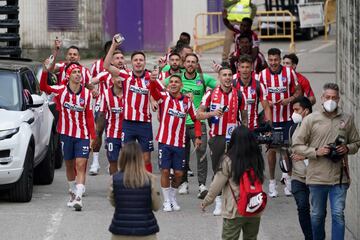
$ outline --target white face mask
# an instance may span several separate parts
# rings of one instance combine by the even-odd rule
[[[334,111],[337,107],[337,102],[336,102],[333,100],[328,100],[324,102],[323,105],[324,109],[328,112],[330,113]]]
[[[300,123],[302,120],[302,115],[295,112],[293,112],[292,117],[291,117],[294,123]]]

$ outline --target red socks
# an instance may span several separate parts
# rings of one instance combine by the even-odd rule
[[[145,163],[145,167],[148,172],[152,173],[152,164],[150,163]]]

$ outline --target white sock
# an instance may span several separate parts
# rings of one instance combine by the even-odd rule
[[[271,179],[269,180],[270,184],[276,184],[276,180],[275,179]]]
[[[171,203],[172,202],[176,201],[176,196],[177,188],[170,187],[169,195],[169,199]]]
[[[168,188],[162,188],[163,195],[164,199],[164,202],[169,202],[170,200],[170,193],[171,189],[170,187]]]
[[[73,191],[71,192],[76,193],[76,182],[74,181],[68,181],[69,189],[69,191]]]
[[[77,184],[76,187],[76,196],[78,196],[82,197],[85,187],[83,184]]]
[[[93,152],[93,160],[92,165],[99,165],[99,152]]]

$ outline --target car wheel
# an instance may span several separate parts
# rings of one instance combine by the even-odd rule
[[[27,150],[27,151],[24,163],[24,168],[22,174],[20,178],[9,191],[9,200],[15,202],[28,202],[31,200],[33,191],[33,167],[34,151],[33,149],[30,145]]]
[[[305,31],[304,35],[303,35],[306,41],[307,40],[312,40],[314,37],[314,29],[312,28],[307,28]]]
[[[50,184],[53,182],[54,177],[55,151],[55,147],[53,135],[51,133],[49,145],[46,156],[43,160],[35,169],[34,183],[43,185]]]

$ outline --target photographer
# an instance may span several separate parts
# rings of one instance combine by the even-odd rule
[[[345,227],[344,211],[347,191],[350,181],[347,162],[347,155],[356,153],[360,146],[360,138],[357,130],[355,126],[353,117],[349,114],[344,113],[338,105],[340,98],[338,85],[334,83],[328,83],[323,86],[322,103],[322,110],[313,113],[305,118],[302,123],[295,138],[293,138],[293,143],[292,147],[296,154],[300,154],[309,159],[309,165],[306,170],[306,184],[309,186],[311,199],[311,222],[313,235],[313,239],[325,239],[325,229],[324,229],[328,196],[329,196],[332,219],[332,239],[340,240],[344,239]]]

